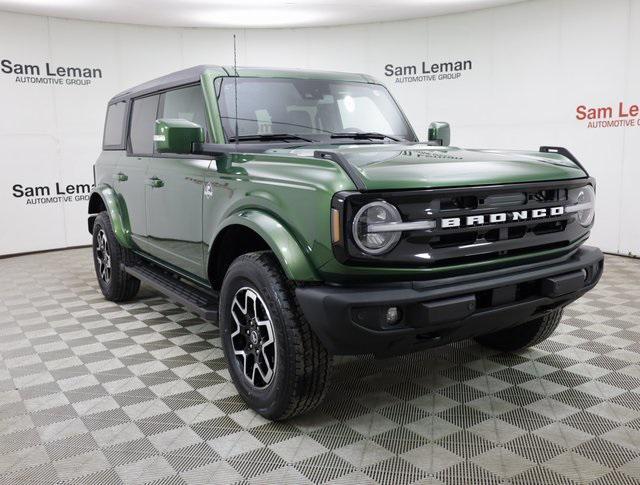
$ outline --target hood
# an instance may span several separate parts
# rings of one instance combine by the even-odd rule
[[[376,144],[324,145],[311,148],[277,149],[269,152],[286,153],[297,156],[313,156],[314,150],[330,150],[340,152],[351,165],[359,171],[368,190],[409,189],[487,185],[581,178],[588,176],[576,164],[560,154],[522,151],[488,150],[464,149],[453,147],[439,147],[419,144]]]

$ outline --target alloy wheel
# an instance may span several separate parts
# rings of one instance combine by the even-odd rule
[[[253,289],[246,286],[237,291],[231,305],[231,314],[236,327],[231,336],[233,350],[245,378],[256,388],[264,388],[268,386],[273,378],[277,363],[276,345],[273,324],[267,306],[259,294]]]
[[[98,264],[98,269],[99,275],[102,281],[108,284],[111,279],[111,258],[109,244],[105,233],[103,229],[100,229],[97,235],[96,259]]]

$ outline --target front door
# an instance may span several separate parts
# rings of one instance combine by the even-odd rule
[[[202,207],[205,175],[213,161],[209,159],[202,159],[195,156],[158,154],[150,160],[147,170],[147,184],[145,188],[149,253],[177,268],[204,279],[206,278],[203,259]],[[161,95],[158,118],[173,119],[185,119],[198,124],[206,130],[205,106],[200,84],[169,91]]]
[[[148,240],[149,252],[163,261],[187,272],[202,278],[206,277],[203,266],[202,210],[204,178],[211,161],[193,158],[153,158],[148,167],[149,183],[146,188]]]

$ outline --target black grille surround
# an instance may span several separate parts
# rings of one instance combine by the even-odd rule
[[[350,192],[338,192],[333,199],[331,207],[341,212],[343,241],[333,244],[334,256],[345,265],[397,267],[435,267],[460,265],[504,257],[519,255],[566,247],[569,252],[573,243],[586,237],[591,229],[579,225],[574,213],[523,220],[511,220],[490,224],[488,220],[490,214],[505,213],[546,208],[548,213],[553,207],[565,207],[569,204],[567,196],[569,189],[596,184],[592,177],[569,180],[439,189]],[[415,222],[430,219],[438,221],[435,229],[404,231],[399,242],[390,252],[380,255],[369,255],[360,250],[354,241],[351,228],[354,216],[361,207],[376,200],[383,200],[394,205],[401,214],[402,222]],[[464,227],[464,221],[460,227],[441,227],[441,219],[446,218],[459,218],[463,221],[469,216],[484,215],[488,223]]]

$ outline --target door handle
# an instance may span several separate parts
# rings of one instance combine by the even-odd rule
[[[164,182],[160,179],[159,178],[154,176],[153,178],[147,179],[147,185],[148,185],[154,188],[159,188],[164,186]]]
[[[118,181],[123,182],[128,180],[128,176],[125,174],[121,172],[120,172],[116,174],[113,174],[113,179]]]

